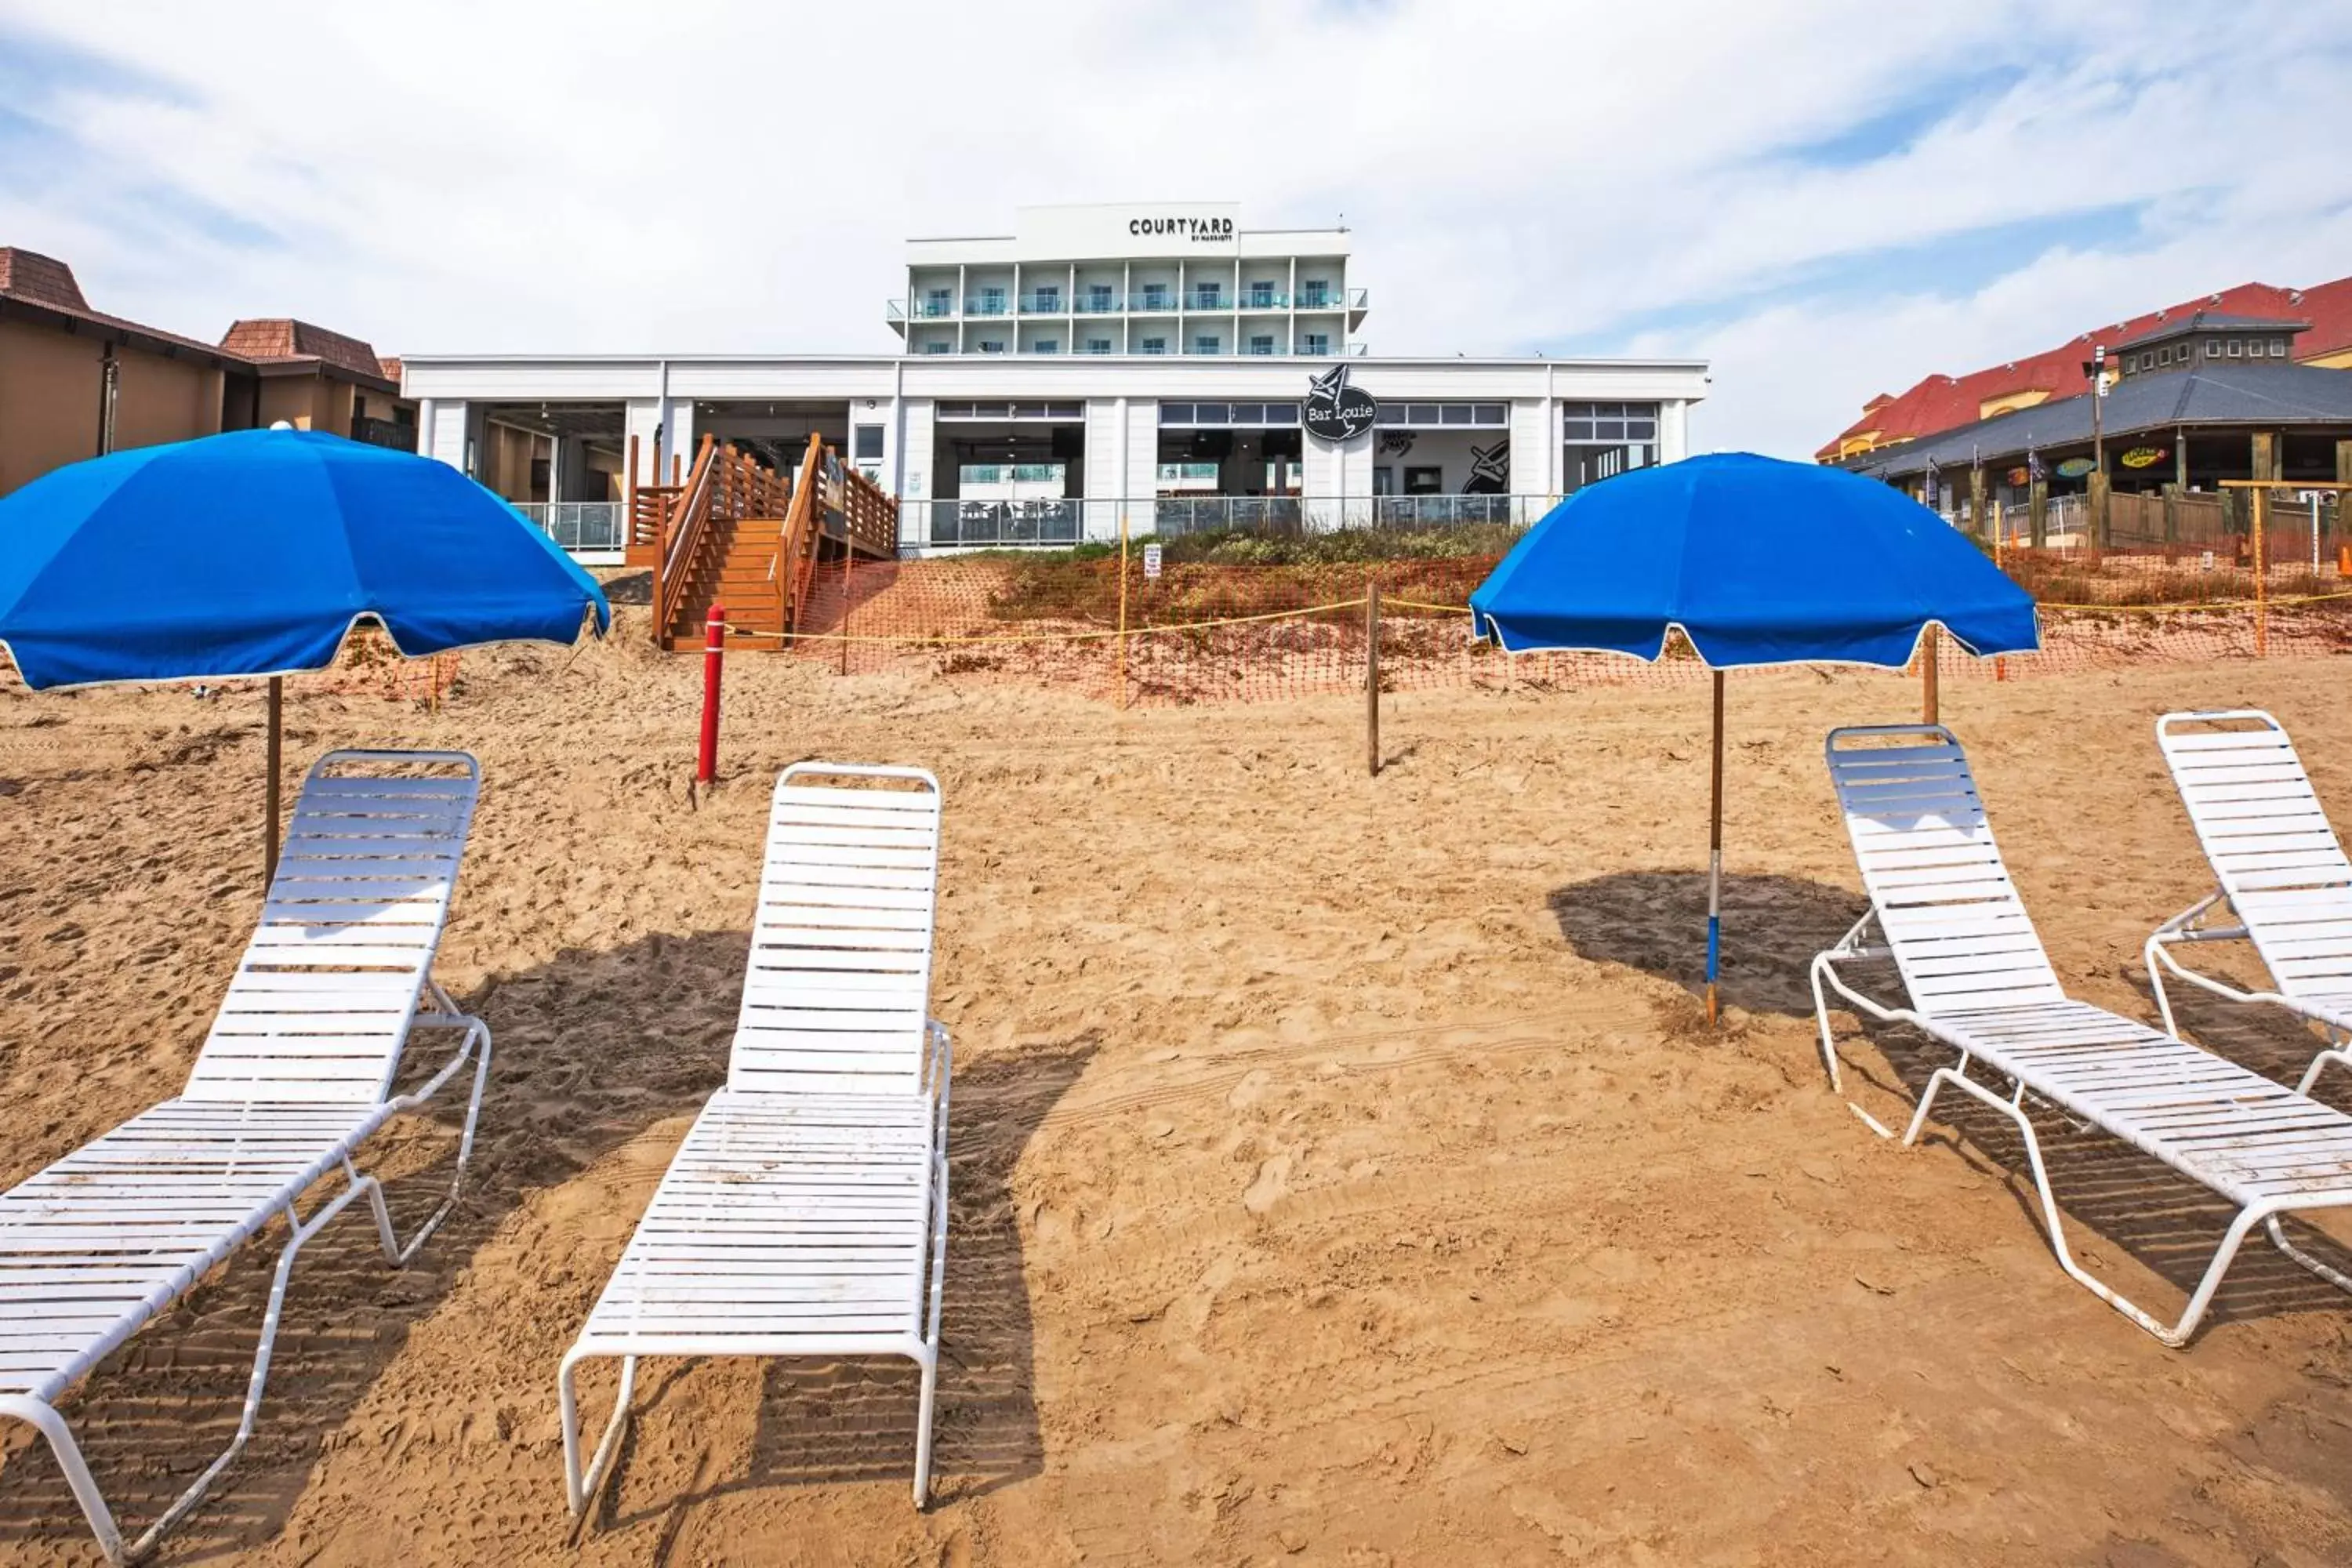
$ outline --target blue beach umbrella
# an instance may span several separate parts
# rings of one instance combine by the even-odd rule
[[[266,861],[275,868],[282,675],[329,668],[353,626],[372,619],[412,658],[503,640],[572,643],[588,616],[600,637],[610,624],[610,605],[593,580],[504,501],[445,463],[326,435],[282,428],[237,432],[117,453],[58,469],[0,499],[0,642],[33,689],[108,683],[269,677]]]
[[[1656,661],[1677,631],[1713,673],[1713,730],[1706,984],[1710,1018],[1716,1013],[1719,948],[1724,670],[1735,668],[1822,662],[1903,668],[1936,626],[1977,656],[2029,651],[2040,646],[2033,600],[1940,517],[1886,485],[1832,468],[1728,453],[1633,471],[1577,492],[1539,521],[1470,596],[1474,633],[1510,650],[1607,651]]]

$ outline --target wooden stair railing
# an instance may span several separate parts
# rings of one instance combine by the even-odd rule
[[[705,434],[694,465],[679,494],[666,506],[662,538],[658,542],[653,568],[653,634],[656,647],[664,646],[689,575],[689,569],[705,535],[713,502],[715,437]],[[722,458],[715,465],[722,470],[728,466]]]
[[[770,574],[776,592],[781,628],[788,639],[800,629],[798,623],[805,605],[822,531],[823,510],[822,475],[824,447],[821,435],[812,434],[807,451],[792,484],[790,506],[785,514]]]

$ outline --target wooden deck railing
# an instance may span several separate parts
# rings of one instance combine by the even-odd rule
[[[840,464],[836,457],[833,465],[838,472],[838,510],[844,517],[850,545],[881,560],[896,559],[898,542],[898,508],[893,499],[857,470]]]
[[[714,485],[714,456],[718,449],[713,437],[705,434],[692,470],[677,495],[666,506],[653,568],[653,635],[658,647],[667,636],[688,576],[688,569],[701,542],[711,510]],[[717,464],[721,469],[727,466],[723,460]]]
[[[793,485],[790,505],[779,534],[777,550],[770,573],[777,595],[780,626],[789,635],[797,629],[797,614],[804,605],[823,525],[824,488],[822,478],[825,452],[821,435],[813,434]]]

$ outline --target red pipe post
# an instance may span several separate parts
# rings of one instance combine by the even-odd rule
[[[697,781],[706,786],[715,784],[719,733],[725,619],[723,605],[713,604],[706,622],[706,653]]]

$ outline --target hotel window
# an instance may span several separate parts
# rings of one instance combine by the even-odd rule
[[[1040,354],[1054,354],[1059,352],[1058,339],[1045,338],[1034,341],[1032,352]]]
[[[1000,353],[1005,351],[1003,340],[982,339],[978,346],[982,353]]]
[[[885,429],[880,426],[858,426],[853,433],[854,457],[859,460],[879,460],[884,457]]]
[[[1221,308],[1221,284],[1215,281],[1196,283],[1193,291],[1193,308],[1210,310]]]
[[[928,354],[944,354],[951,352],[952,345],[945,340],[931,340],[925,343],[923,352]]]
[[[1330,353],[1328,334],[1325,333],[1305,333],[1301,339],[1301,353],[1312,356],[1327,355]]]
[[[1166,338],[1158,336],[1147,336],[1142,340],[1140,352],[1147,355],[1164,355],[1167,352]]]
[[[1275,351],[1275,338],[1270,334],[1252,335],[1249,341],[1249,351],[1252,354],[1262,355],[1272,355]]]
[[[932,317],[943,317],[952,314],[952,290],[945,288],[934,288],[927,290],[924,314]]]
[[[1060,290],[1058,285],[1047,285],[1035,288],[1034,304],[1035,311],[1042,313],[1058,313],[1060,310]]]
[[[1271,281],[1253,281],[1249,287],[1250,290],[1249,302],[1252,307],[1261,309],[1271,308],[1275,305],[1274,287]]]
[[[1212,355],[1220,353],[1221,339],[1215,334],[1196,334],[1193,340],[1193,351],[1194,354]]]
[[[1152,310],[1161,310],[1167,309],[1169,304],[1169,289],[1165,283],[1147,283],[1144,288],[1144,308]]]
[[[1004,313],[1005,291],[1002,287],[984,287],[981,292],[981,314],[996,315]]]
[[[1092,354],[1109,354],[1112,351],[1111,340],[1108,338],[1088,338],[1086,342],[1086,353]]]
[[[1091,284],[1087,289],[1087,310],[1097,313],[1105,313],[1112,310],[1114,289],[1108,284]]]
[[[1328,279],[1310,279],[1300,284],[1298,303],[1301,308],[1313,309],[1326,308],[1330,304],[1329,285]]]

